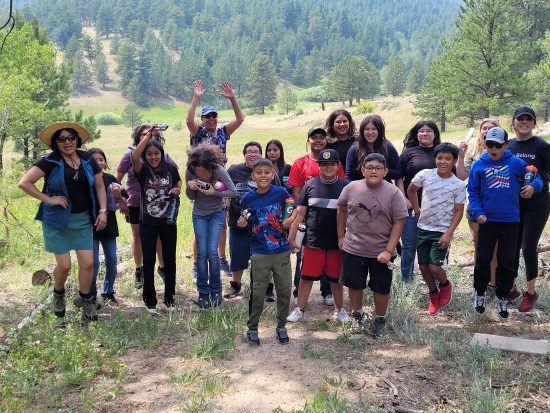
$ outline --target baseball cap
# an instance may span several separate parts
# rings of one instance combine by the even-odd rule
[[[320,127],[312,127],[308,132],[308,138],[316,134],[322,134],[325,136],[327,136],[327,134],[326,130]]]
[[[536,116],[535,112],[532,108],[525,106],[521,106],[523,107],[520,107],[515,110],[513,118],[516,119],[521,116],[523,115],[527,115],[536,120]]]
[[[201,117],[204,116],[205,116],[211,113],[218,113],[218,107],[214,106],[205,106],[204,108],[203,106],[201,113]]]
[[[319,163],[324,162],[339,162],[339,155],[337,151],[333,149],[325,149],[321,151],[320,151],[317,162]]]
[[[496,142],[500,144],[504,144],[504,143],[508,142],[508,135],[506,131],[502,128],[498,127],[490,128],[486,135],[485,140],[485,141],[489,141]]]

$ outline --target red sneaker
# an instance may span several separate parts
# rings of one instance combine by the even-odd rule
[[[524,292],[522,299],[519,305],[518,310],[520,312],[528,312],[532,310],[539,296],[538,293],[534,292],[534,294],[529,294],[528,292]]]
[[[433,293],[429,293],[429,306],[428,310],[430,315],[435,315],[438,313],[439,309],[440,294],[439,289],[438,291]]]
[[[450,302],[452,298],[452,285],[450,280],[446,286],[441,286],[440,284],[439,305],[440,308],[446,307]]]

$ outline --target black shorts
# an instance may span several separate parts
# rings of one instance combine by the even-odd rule
[[[131,207],[132,206],[128,207],[129,211],[127,221],[131,224],[139,224],[140,222],[140,207]]]
[[[393,273],[391,269],[385,264],[380,263],[376,258],[371,258],[363,257],[351,254],[344,251],[342,274],[340,280],[341,284],[351,289],[362,290],[368,286],[374,293],[385,294],[390,294]],[[367,277],[369,281],[367,285]]]

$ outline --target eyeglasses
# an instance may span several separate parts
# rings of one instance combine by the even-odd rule
[[[382,167],[374,167],[368,166],[370,167],[364,166],[365,171],[370,172],[375,172],[379,173],[383,171],[386,168]]]
[[[248,151],[248,150],[244,153],[247,155],[259,155],[262,153],[259,151]]]
[[[502,148],[504,144],[498,143],[491,141],[486,141],[485,146],[488,148],[493,148],[500,149]]]
[[[210,113],[208,114],[207,114],[203,116],[204,118],[209,119],[214,118],[214,119],[218,117],[217,113]]]
[[[61,136],[56,139],[57,141],[58,142],[63,144],[64,143],[68,141],[70,142],[74,142],[77,138],[78,137],[74,135],[70,135],[68,136]]]

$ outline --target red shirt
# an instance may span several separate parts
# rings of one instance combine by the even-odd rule
[[[309,178],[320,176],[320,170],[317,162],[308,155],[305,156],[298,158],[292,165],[288,181],[288,185],[295,187],[303,187]],[[345,174],[343,169],[341,163],[339,163],[337,176],[341,178],[345,178]]]

